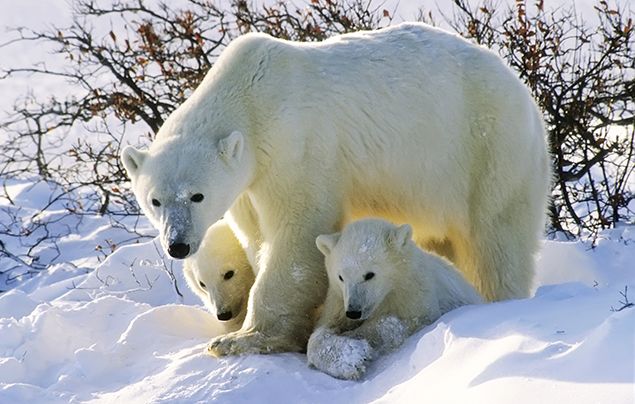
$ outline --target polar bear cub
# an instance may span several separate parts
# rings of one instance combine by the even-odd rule
[[[396,226],[380,219],[365,219],[350,224],[340,233],[318,236],[316,242],[318,249],[324,254],[329,281],[328,293],[323,310],[316,329],[309,339],[307,353],[309,364],[335,377],[346,379],[358,379],[364,373],[367,362],[376,356],[390,351],[402,344],[405,339],[423,326],[434,322],[443,314],[462,305],[482,303],[482,298],[447,260],[425,252],[416,246],[412,239],[412,228],[408,225]]]
[[[201,299],[209,309],[223,323],[226,332],[236,331],[241,327],[246,314],[250,288],[254,284],[255,276],[244,251],[229,226],[224,220],[220,220],[209,228],[206,233],[201,246],[195,255],[185,260],[184,265],[184,272],[188,285]]]

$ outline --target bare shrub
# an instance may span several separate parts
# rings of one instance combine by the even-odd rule
[[[530,88],[543,111],[550,138],[551,151],[554,161],[555,180],[550,209],[550,226],[552,231],[563,231],[571,236],[589,235],[594,237],[599,231],[633,219],[633,188],[635,117],[635,49],[632,14],[626,4],[613,6],[605,1],[598,1],[595,7],[598,22],[593,25],[574,13],[573,6],[547,11],[542,0],[530,7],[523,1],[517,1],[513,7],[502,9],[493,2],[486,0],[474,8],[465,0],[454,0],[458,12],[447,20],[451,27],[462,35],[497,51],[519,75]]]
[[[133,133],[140,142],[150,142],[166,117],[192,93],[228,42],[244,32],[257,31],[292,40],[318,41],[340,33],[391,25],[393,11],[365,0],[313,0],[299,7],[283,1],[268,5],[233,0],[225,9],[208,0],[183,0],[176,8],[168,2],[146,2],[139,0],[119,0],[106,5],[95,0],[75,0],[72,25],[43,31],[20,27],[17,42],[53,44],[68,63],[58,70],[42,65],[9,68],[0,75],[5,80],[24,73],[64,78],[76,90],[72,96],[52,95],[44,100],[28,94],[16,101],[13,115],[0,125],[5,134],[0,153],[0,177],[5,181],[35,176],[55,185],[60,195],[81,195],[81,199],[66,197],[64,208],[68,215],[105,215],[121,218],[140,214],[118,156],[126,134]],[[522,0],[506,8],[487,0],[473,6],[466,0],[454,0],[454,15],[442,16],[448,25],[463,36],[497,51],[529,86],[544,113],[550,137],[555,173],[549,230],[573,236],[594,236],[602,229],[633,220],[634,121],[635,67],[632,12],[624,4],[611,6],[607,1],[596,2],[597,23],[585,22],[569,7],[547,10],[541,0],[529,6]],[[45,268],[48,263],[35,260],[35,246],[53,239],[45,237],[41,240],[25,239],[15,252],[3,244],[0,255],[11,258],[17,265],[30,265],[34,270]],[[13,239],[30,230],[14,225],[20,222],[16,217],[13,225],[0,228],[0,236]],[[432,20],[433,13],[421,14],[422,19]],[[16,214],[14,208],[6,208],[7,214]],[[80,130],[83,136],[71,137]]]

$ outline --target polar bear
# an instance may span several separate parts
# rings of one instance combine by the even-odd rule
[[[314,324],[311,314],[323,301],[328,286],[322,256],[315,246],[316,236],[341,230],[342,225],[361,217],[377,216],[399,223],[411,223],[417,244],[447,256],[489,301],[528,296],[534,270],[534,258],[545,217],[550,170],[542,117],[528,90],[503,61],[492,52],[442,30],[419,23],[405,23],[384,29],[340,35],[319,43],[292,42],[257,33],[247,34],[232,41],[191,96],[167,118],[147,152],[128,146],[122,150],[122,159],[141,209],[160,231],[163,246],[172,257],[182,260],[197,251],[208,227],[224,216],[246,251],[256,251],[248,255],[257,274],[243,328],[215,339],[209,345],[210,354],[220,355],[304,350]]]
[[[416,246],[412,239],[412,227],[406,224],[399,227],[380,219],[365,219],[347,225],[341,233],[317,236],[316,242],[318,249],[324,254],[329,283],[327,297],[316,329],[309,339],[307,353],[309,364],[335,377],[346,379],[358,379],[364,372],[367,362],[376,356],[390,351],[401,345],[406,338],[424,326],[432,323],[445,313],[463,305],[483,303],[482,297],[475,290],[446,259],[425,252]]]
[[[186,281],[193,292],[198,295],[208,308],[223,324],[226,332],[236,331],[241,327],[247,311],[248,296],[255,279],[255,275],[244,251],[228,224],[224,220],[220,220],[209,228],[206,233],[201,245],[196,254],[185,259],[183,268]]]

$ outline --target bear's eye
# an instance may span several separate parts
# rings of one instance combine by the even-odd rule
[[[161,205],[160,201],[156,199],[152,199],[151,201],[152,205],[157,207],[161,206]]]
[[[364,279],[366,281],[370,280],[370,279],[374,278],[375,274],[376,273],[370,272],[369,272],[365,274]]]
[[[338,275],[339,280],[342,282],[343,282],[343,279],[341,275]]]
[[[199,285],[203,288],[205,289],[206,287],[205,283],[204,283],[201,281],[199,281]]]
[[[195,193],[197,194],[192,195],[190,199],[191,201],[196,203],[200,202],[204,199],[204,195],[200,193]]]
[[[234,272],[235,271],[231,270],[227,272],[223,275],[224,280],[228,280],[232,278],[234,276]]]

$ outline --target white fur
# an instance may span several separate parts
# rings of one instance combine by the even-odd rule
[[[450,262],[440,257],[427,253],[417,247],[411,239],[411,228],[408,224],[398,227],[380,219],[366,219],[349,224],[341,233],[319,236],[316,240],[317,247],[324,253],[329,282],[327,299],[316,329],[309,340],[307,355],[309,363],[322,371],[338,378],[357,379],[363,374],[369,361],[378,355],[391,351],[400,346],[407,337],[422,327],[435,321],[443,314],[461,305],[482,303],[482,299],[474,289],[453,267]],[[363,355],[351,355],[349,351],[353,342],[343,343],[342,338],[367,342],[371,349],[365,350]],[[349,311],[361,311],[361,319],[353,320],[347,316]]]
[[[228,319],[219,318],[223,323],[226,332],[236,331],[242,326],[247,310],[249,292],[255,280],[255,276],[242,247],[225,221],[221,220],[209,228],[197,253],[184,261],[184,274],[189,287],[196,293],[215,316],[220,316],[224,313],[232,313],[232,317]],[[233,275],[227,279],[230,270]]]
[[[122,157],[142,209],[161,232],[165,247],[176,241],[190,245],[190,255],[198,249],[206,229],[229,210],[228,219],[258,273],[243,330],[214,340],[209,349],[214,354],[302,350],[313,328],[311,312],[323,301],[327,286],[320,255],[313,243],[317,235],[337,231],[342,224],[369,215],[412,224],[417,244],[448,256],[487,299],[494,300],[527,296],[533,275],[534,257],[543,223],[550,175],[544,128],[539,111],[526,88],[495,54],[444,31],[417,23],[406,23],[386,29],[342,35],[320,43],[300,43],[278,40],[263,34],[247,34],[236,39],[226,48],[195,93],[167,119],[148,152],[125,148]],[[201,192],[206,199],[194,204],[188,197]],[[161,208],[151,204],[152,197],[161,201]]]

